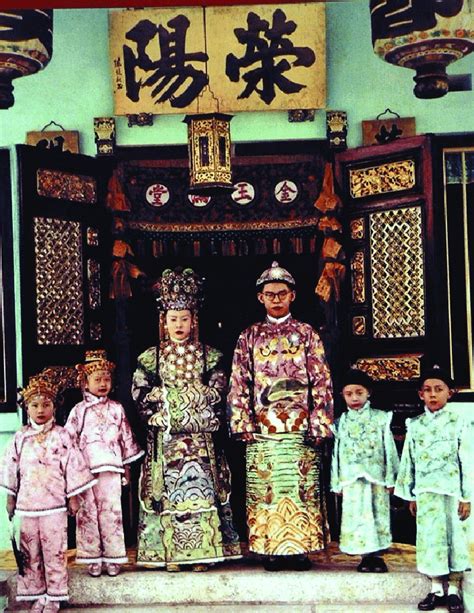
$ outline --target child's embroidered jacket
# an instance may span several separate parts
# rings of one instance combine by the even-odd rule
[[[460,501],[471,501],[474,469],[473,446],[473,428],[466,418],[449,407],[433,412],[425,407],[425,412],[417,417],[406,420],[407,433],[402,455],[401,464],[395,490],[396,495],[406,500],[416,500],[418,494],[428,492],[456,497]]]
[[[137,444],[124,410],[122,405],[118,402],[107,398],[100,398],[85,391],[83,401],[74,406],[69,416],[65,427],[78,444],[79,448],[84,454],[92,473],[97,473],[107,471],[124,473],[124,466],[140,458],[144,453]]]
[[[16,433],[5,454],[0,486],[16,498],[16,511],[17,515],[32,516],[46,515],[66,510],[66,499],[71,497],[93,486],[96,482],[82,455],[68,432],[62,427],[53,423],[48,427],[39,431],[30,426],[26,426]]]
[[[400,497],[412,501],[416,500],[416,522],[417,528],[416,549],[417,569],[428,576],[441,576],[451,572],[462,572],[471,566],[468,542],[467,522],[459,519],[459,501],[467,502],[471,500],[474,463],[472,446],[474,438],[472,428],[465,417],[448,407],[432,413],[427,407],[422,415],[407,420],[407,434],[403,450],[400,470],[396,485],[395,494]]]
[[[349,410],[341,415],[335,422],[332,428],[335,438],[331,469],[331,490],[337,493],[342,492],[343,488],[362,478],[369,482],[387,487],[394,487],[399,463],[398,454],[390,428],[393,414],[372,408],[368,401],[361,410]]]

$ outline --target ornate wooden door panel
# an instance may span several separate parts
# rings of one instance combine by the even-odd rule
[[[20,196],[20,245],[23,377],[27,377],[49,365],[73,364],[83,358],[84,348],[104,344],[109,334],[106,324],[106,297],[108,278],[108,256],[110,248],[104,232],[107,218],[103,205],[104,193],[97,160],[81,155],[56,153],[18,145]]]
[[[437,363],[450,369],[459,390],[458,400],[472,400],[474,388],[473,351],[474,305],[474,206],[474,134],[462,134],[421,136],[403,139],[387,145],[358,148],[338,155],[336,162],[336,177],[344,197],[351,274],[349,295],[347,299],[348,326],[346,332],[348,361],[362,367],[380,382],[380,390],[386,390],[386,406],[408,412],[417,409],[415,383],[423,363]]]
[[[390,390],[390,405],[407,408],[417,403],[412,383],[419,377],[422,357],[430,348],[430,334],[436,323],[435,293],[431,291],[434,287],[433,266],[433,210],[432,169],[430,142],[428,137],[414,137],[386,145],[360,148],[337,155],[336,176],[344,195],[350,262],[350,295],[347,300],[348,325],[346,330],[348,360],[364,370]]]

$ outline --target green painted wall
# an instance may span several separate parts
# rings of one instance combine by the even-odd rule
[[[93,117],[113,115],[113,104],[108,62],[108,9],[61,9],[54,12],[54,52],[50,64],[41,73],[15,80],[15,104],[11,109],[0,112],[0,146],[23,143],[28,130],[39,130],[52,119],[66,128],[80,131],[82,152],[94,156]],[[404,116],[416,116],[418,133],[438,132],[474,131],[474,92],[452,93],[438,100],[426,101],[416,99],[413,94],[413,71],[388,65],[372,52],[368,0],[327,2],[327,53],[328,109],[347,110],[349,122],[348,144],[353,147],[361,144],[361,120],[374,118],[388,107]],[[289,124],[286,112],[240,113],[231,122],[231,137],[236,142],[259,140],[325,138],[325,112],[321,109],[312,123]],[[155,116],[155,126],[128,128],[126,117],[117,120],[117,141],[119,145],[160,144],[182,144],[186,142],[186,126],[182,123],[183,115]],[[450,72],[474,72],[474,53],[453,65]]]

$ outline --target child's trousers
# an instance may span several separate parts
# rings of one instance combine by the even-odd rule
[[[35,600],[45,595],[50,600],[68,600],[67,549],[67,514],[65,510],[57,513],[32,517],[28,516],[21,516],[20,541],[20,548],[28,554],[28,561],[24,576],[18,576],[17,587],[17,600]]]
[[[466,521],[461,521],[458,516],[458,508],[459,502],[457,497],[427,492],[417,494],[417,510],[416,519],[417,527],[416,550],[417,568],[421,573],[431,576],[442,576],[453,572],[461,572],[470,568],[470,559]]]
[[[80,494],[80,505],[77,517],[77,553],[76,562],[81,563],[123,563],[128,561],[125,550],[121,500],[121,474],[113,472],[102,472],[97,474],[98,481],[96,485]]]
[[[391,546],[392,540],[390,521],[390,498],[385,486],[372,483],[363,478],[361,478],[343,488],[342,511],[340,546],[342,552],[355,555],[365,555],[386,549]]]

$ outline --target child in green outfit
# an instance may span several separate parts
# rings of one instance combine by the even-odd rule
[[[392,542],[390,523],[390,495],[393,491],[399,460],[390,426],[393,413],[372,408],[369,399],[373,383],[369,376],[360,370],[352,369],[344,377],[342,392],[348,410],[339,417],[332,428],[335,439],[331,469],[331,488],[334,493],[342,495],[342,511],[340,545],[341,551],[354,555],[361,555],[362,559],[357,569],[361,572],[386,572],[387,568],[382,557],[376,554],[389,547]]]
[[[419,384],[419,398],[425,402],[424,413],[407,421],[407,434],[403,450],[400,469],[395,488],[395,495],[409,501],[409,510],[416,518],[417,531],[416,546],[417,567],[420,572],[429,576],[432,583],[430,592],[418,605],[419,610],[428,611],[447,604],[450,613],[462,613],[464,609],[459,590],[462,573],[470,567],[466,519],[470,516],[474,464],[472,447],[473,435],[472,426],[464,416],[446,405],[455,392],[454,383],[448,373],[436,367],[422,374]],[[448,585],[446,595],[444,588],[445,581]]]

